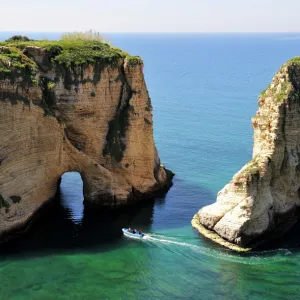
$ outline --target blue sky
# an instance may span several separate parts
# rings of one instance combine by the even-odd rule
[[[82,31],[92,29],[102,32],[293,32],[300,32],[300,0],[188,0],[94,0],[12,0],[2,0],[1,7],[0,31]]]

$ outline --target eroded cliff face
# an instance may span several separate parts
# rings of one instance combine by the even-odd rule
[[[78,171],[83,179],[85,201],[107,206],[118,206],[138,200],[170,185],[171,176],[160,163],[153,139],[152,108],[143,74],[143,64],[140,58],[119,55],[119,50],[111,61],[97,56],[93,62],[66,65],[56,61],[57,53],[53,53],[56,48],[48,48],[27,45],[17,48],[4,46],[0,47],[0,214],[0,237],[16,228],[24,226],[41,206],[55,195],[61,175],[69,171]],[[74,54],[71,49],[67,54]]]
[[[284,65],[275,76],[269,86],[259,97],[259,108],[256,115],[252,120],[254,132],[253,159],[246,164],[218,194],[216,203],[202,208],[193,219],[193,226],[209,238],[213,238],[217,235],[217,242],[235,250],[239,250],[235,245],[241,246],[240,250],[245,247],[253,247],[269,238],[277,235],[290,228],[298,218],[298,212],[300,204],[300,68],[300,59],[295,58]]]

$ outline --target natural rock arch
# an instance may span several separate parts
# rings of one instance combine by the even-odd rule
[[[56,62],[52,55],[59,55],[52,49],[59,46],[51,46],[50,50],[34,46],[26,46],[22,52],[8,47],[0,47],[0,55],[4,52],[5,61],[11,59],[12,63],[7,65],[8,70],[7,74],[0,73],[0,191],[1,197],[0,236],[16,228],[24,226],[41,207],[45,203],[55,195],[60,177],[66,172],[79,172],[83,180],[85,201],[99,205],[116,207],[138,200],[170,185],[172,175],[160,163],[153,139],[152,108],[143,75],[143,64],[140,58],[131,57],[119,50],[115,50],[108,45],[97,43],[96,48],[93,42],[90,51],[104,48],[103,53],[109,53],[109,60],[100,56],[92,63],[68,66]],[[10,68],[16,56],[25,66],[26,74]],[[12,200],[11,196],[16,196],[21,200],[16,203]],[[17,51],[11,58],[10,53]],[[68,48],[64,51],[74,51]],[[90,46],[84,43],[84,47]]]

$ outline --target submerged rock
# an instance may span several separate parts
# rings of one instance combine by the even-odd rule
[[[24,227],[39,208],[56,194],[61,174],[70,171],[76,171],[81,174],[85,201],[99,205],[114,207],[128,204],[150,195],[163,188],[169,188],[173,174],[162,167],[153,139],[152,108],[143,74],[143,61],[138,57],[132,57],[118,49],[98,41],[28,41],[30,42],[5,43],[0,49],[0,207],[0,238],[17,228]]]
[[[259,97],[259,109],[252,121],[254,132],[253,159],[248,162],[218,194],[216,203],[202,208],[196,216],[200,224],[217,234],[225,243],[219,242],[225,246],[229,242],[245,248],[252,248],[270,239],[283,234],[298,220],[300,201],[300,58],[295,58],[283,65],[273,79],[271,84]]]

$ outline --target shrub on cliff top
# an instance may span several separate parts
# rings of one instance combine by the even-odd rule
[[[70,41],[79,41],[77,40],[86,41],[103,41],[105,40],[103,36],[98,32],[91,30],[84,32],[69,32],[65,33],[61,36],[61,40]]]
[[[8,42],[17,42],[26,41],[30,41],[30,40],[27,36],[15,35],[10,38],[5,41]]]

